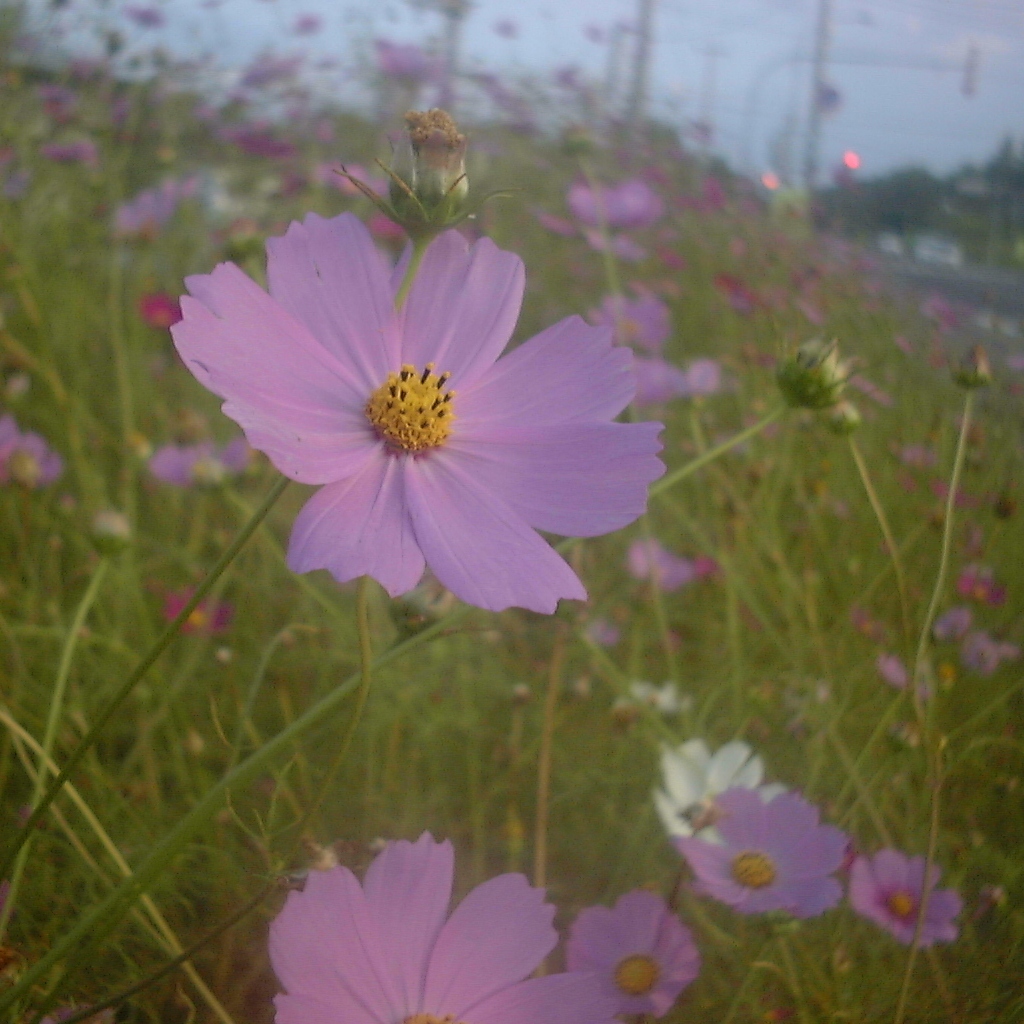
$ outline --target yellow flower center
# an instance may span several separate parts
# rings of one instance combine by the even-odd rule
[[[416,451],[441,446],[449,435],[454,417],[451,401],[456,392],[444,390],[451,373],[434,374],[434,363],[428,363],[420,374],[413,365],[405,364],[399,373],[391,372],[385,383],[372,393],[365,408],[366,416],[382,438],[394,447],[407,451]],[[429,1024],[417,1020],[412,1024]]]
[[[443,1017],[439,1017],[429,1014],[421,1013],[410,1016],[403,1021],[403,1024],[458,1024],[453,1015],[449,1014]]]
[[[904,891],[897,891],[886,898],[886,904],[889,910],[897,917],[903,919],[909,918],[916,911],[916,906],[915,901],[911,895]]]
[[[639,996],[648,994],[657,982],[661,973],[659,963],[651,957],[646,955],[632,955],[623,959],[615,969],[614,978],[618,988],[630,996]]]
[[[16,449],[8,458],[7,467],[10,478],[17,483],[27,488],[33,488],[39,485],[41,474],[41,466],[35,457],[30,453],[22,449]]]
[[[196,460],[191,469],[191,478],[196,484],[213,485],[222,483],[225,477],[225,467],[220,461],[212,457],[206,456]]]
[[[209,616],[205,609],[201,607],[196,607],[190,614],[186,621],[187,625],[195,629],[203,629],[209,624]]]
[[[774,864],[768,856],[762,853],[753,851],[744,851],[735,857],[732,864],[732,873],[735,880],[748,888],[759,889],[769,885],[776,879],[776,870]]]

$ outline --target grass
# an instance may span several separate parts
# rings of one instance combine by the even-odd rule
[[[209,994],[176,969],[131,997],[120,1011],[124,1021],[271,1021],[275,983],[266,958],[266,929],[289,882],[328,846],[345,865],[364,868],[376,841],[431,831],[456,843],[459,893],[502,870],[537,872],[536,817],[545,815],[543,873],[562,928],[584,907],[648,885],[667,895],[678,884],[682,862],[665,839],[651,802],[660,745],[703,735],[712,747],[741,736],[764,756],[770,779],[802,791],[866,853],[889,844],[916,855],[929,847],[930,759],[944,741],[935,862],[966,901],[958,940],[919,957],[910,982],[907,1021],[1019,1021],[1024,962],[1021,665],[1010,662],[988,677],[963,667],[952,644],[929,648],[923,663],[938,689],[923,733],[907,695],[885,686],[874,665],[883,650],[910,663],[939,568],[944,506],[933,482],[950,479],[964,397],[929,353],[954,344],[903,299],[875,291],[856,254],[775,219],[735,183],[722,210],[696,208],[701,168],[661,147],[642,157],[661,174],[671,210],[641,241],[657,256],[618,269],[624,280],[654,288],[673,308],[669,359],[718,358],[731,384],[722,394],[643,411],[662,420],[669,472],[766,416],[778,403],[773,362],[808,336],[836,337],[862,373],[892,396],[891,407],[855,393],[865,421],[855,438],[906,571],[909,636],[890,554],[849,446],[813,415],[797,411],[652,497],[647,519],[613,536],[570,544],[567,554],[591,592],[587,605],[565,603],[554,616],[457,608],[442,619],[369,586],[368,618],[375,665],[369,700],[336,779],[328,774],[353,718],[360,663],[355,587],[289,573],[282,560],[290,524],[309,489],[292,484],[210,592],[235,610],[227,631],[178,634],[102,731],[33,835],[8,933],[2,1004],[9,1019],[32,1021],[47,1004],[90,1006],[138,983],[263,894],[249,914],[202,945],[193,963]],[[41,115],[31,69],[9,68],[0,139],[32,177],[25,194],[0,200],[0,328],[5,410],[45,436],[67,461],[63,477],[45,489],[0,486],[0,830],[7,848],[33,802],[34,778],[58,679],[67,684],[51,744],[60,767],[165,628],[165,597],[200,582],[278,479],[265,459],[222,488],[175,490],[148,475],[144,453],[190,426],[223,440],[235,430],[176,359],[167,333],[140,320],[137,299],[232,257],[260,277],[262,240],[308,210],[369,209],[316,183],[254,199],[265,179],[282,184],[281,166],[234,151],[192,118],[180,96],[162,105],[152,87],[99,80],[79,84],[78,127],[100,142],[99,168],[47,163],[25,125]],[[891,1020],[906,970],[907,950],[845,906],[799,925],[743,916],[695,895],[684,877],[678,908],[695,933],[705,965],[666,1022]],[[533,207],[564,215],[564,192],[579,168],[556,144],[479,126],[470,180],[523,190],[487,207],[477,226],[526,261],[529,288],[516,339],[598,304],[606,289],[602,259],[580,239],[552,236],[531,217]],[[998,366],[995,384],[978,396],[940,611],[956,601],[953,583],[966,563],[991,564],[1010,593],[1002,607],[975,607],[976,623],[1008,641],[1022,642],[1021,517],[1008,511],[1020,471],[1020,403],[1009,373]],[[155,239],[135,243],[110,236],[115,205],[165,175],[215,167],[226,172],[249,223],[224,223],[208,205],[189,201]],[[714,557],[720,574],[659,598],[625,571],[626,549],[647,530],[675,553]],[[672,679],[692,705],[677,717],[621,704],[633,681]],[[133,540],[119,556],[99,556],[90,538],[93,514],[112,506],[129,516]],[[764,299],[751,316],[734,312],[713,280],[724,272],[740,277]],[[297,168],[340,155],[296,124]],[[338,114],[360,142],[341,156],[371,162],[375,127]],[[910,469],[896,455],[912,443],[935,450],[934,469]],[[536,802],[546,719],[551,770],[546,810]],[[618,626],[620,641],[602,649],[586,633],[596,618]],[[622,167],[614,150],[591,157],[594,174],[612,180]],[[128,97],[127,122],[109,122],[112,94]],[[811,324],[796,299],[816,305],[824,322]],[[146,880],[148,904],[126,873]],[[686,269],[668,270],[665,250]]]

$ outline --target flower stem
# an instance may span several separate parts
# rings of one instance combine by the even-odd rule
[[[780,405],[755,424],[729,439],[703,453],[695,459],[654,482],[650,488],[649,495],[653,497],[673,486],[728,451],[755,436],[776,420],[780,418],[787,409],[786,405]]]
[[[533,885],[542,889],[546,884],[547,854],[547,839],[549,815],[550,786],[555,720],[566,644],[564,630],[559,629],[555,638],[549,669],[543,714],[541,740],[538,758],[538,767],[534,843]]]
[[[78,745],[69,755],[60,773],[49,786],[23,827],[16,834],[0,862],[0,878],[6,877],[14,859],[32,834],[34,829],[75,768],[97,740],[101,731],[177,635],[182,626],[234,559],[251,536],[266,517],[290,482],[288,478],[282,477],[277,481],[264,501],[241,530],[183,607],[131,673],[114,696],[102,710]]]
[[[66,690],[75,651],[87,616],[98,594],[109,565],[108,558],[101,558],[74,615],[65,640],[51,697],[49,711],[42,742],[39,764],[30,804],[33,811],[38,807],[42,797],[47,775],[46,764],[51,758],[62,715]],[[27,840],[19,851],[10,880],[10,888],[5,901],[0,910],[0,942],[2,940],[14,907],[31,844]]]
[[[395,298],[395,309],[400,311],[404,304],[431,240],[429,237],[418,237],[412,241],[412,250],[409,262]]]
[[[891,559],[896,577],[900,602],[904,641],[909,645],[911,629],[905,575],[900,554],[883,507],[874,488],[867,466],[855,437],[851,434],[848,439],[851,452],[870,503],[877,519]]]

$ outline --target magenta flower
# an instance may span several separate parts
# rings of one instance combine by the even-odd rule
[[[619,529],[643,513],[648,484],[661,474],[657,423],[620,424],[611,421],[633,398],[630,352],[612,347],[610,332],[569,317],[497,360],[514,328],[525,284],[521,261],[484,238],[470,247],[456,231],[445,232],[430,244],[401,313],[393,305],[404,262],[392,275],[363,225],[349,213],[327,221],[314,214],[268,243],[269,296],[231,263],[185,281],[193,295],[182,298],[183,321],[171,329],[181,357],[202,383],[226,399],[224,410],[285,475],[304,483],[324,485],[295,520],[287,561],[295,572],[326,568],[340,581],[371,574],[393,597],[413,589],[428,564],[442,584],[465,601],[495,611],[514,605],[551,613],[560,598],[585,599],[586,592],[574,573],[534,531],[589,537]]]
[[[884,849],[871,858],[860,856],[853,863],[850,876],[849,899],[854,910],[876,923],[905,945],[912,943],[924,888],[925,858],[921,856],[909,857],[896,850]],[[931,889],[919,944],[925,948],[937,942],[953,942],[958,935],[954,920],[962,910],[962,899],[954,889]],[[937,884],[941,871],[933,864],[930,879],[930,886]]]
[[[11,414],[0,417],[0,484],[14,482],[31,490],[52,483],[63,473],[63,462],[60,456],[54,452],[40,435],[31,431],[22,432]]]
[[[182,632],[188,634],[194,633],[219,634],[227,630],[233,619],[234,609],[230,604],[206,598],[199,603],[182,625]],[[192,597],[193,591],[190,587],[166,595],[163,606],[163,616],[168,623],[177,617]]]
[[[586,182],[578,182],[571,186],[567,198],[568,206],[575,217],[583,223],[592,227],[604,226],[613,229],[633,229],[649,227],[658,221],[664,213],[664,204],[660,197],[641,179],[633,178],[625,181],[614,187],[593,189]]]
[[[881,653],[876,660],[876,668],[879,674],[886,683],[895,689],[902,690],[907,687],[909,680],[909,675],[906,667],[899,656],[888,653]]]
[[[628,549],[627,566],[629,573],[637,580],[649,580],[653,578],[659,589],[665,592],[671,592],[696,581],[699,577],[695,564],[692,560],[678,556],[669,551],[655,538],[645,538],[633,541]]]
[[[969,630],[972,624],[973,614],[970,608],[966,606],[954,606],[937,618],[933,626],[933,636],[937,640],[942,642],[962,639]]]
[[[40,153],[46,158],[56,163],[80,163],[93,168],[99,165],[99,152],[95,143],[90,139],[83,139],[67,142],[54,142],[43,144],[40,148]]]
[[[362,886],[346,867],[311,871],[302,892],[291,892],[283,909],[270,927],[270,959],[286,993],[275,997],[277,1024],[334,1023],[356,1024],[614,1024],[615,1003],[602,992],[598,976],[583,971],[528,978],[555,945],[558,937],[551,923],[554,910],[521,874],[504,874],[473,889],[449,917],[454,858],[450,842],[436,843],[427,832],[415,842],[390,842],[368,868]]]
[[[721,813],[716,824],[722,843],[714,843],[698,838],[675,837],[673,841],[697,875],[699,888],[706,894],[747,915],[782,909],[799,918],[817,916],[838,903],[843,891],[832,875],[843,863],[848,840],[844,833],[832,826],[820,825],[817,809],[794,792],[786,792],[765,803],[756,791],[737,787],[721,794],[715,801]]]
[[[994,570],[990,567],[972,563],[964,568],[957,581],[957,591],[962,597],[993,606],[1002,605],[1006,599],[1006,588],[995,582]]]
[[[138,309],[140,316],[147,325],[157,329],[166,330],[181,320],[181,313],[178,301],[171,296],[163,292],[157,292],[139,296]]]
[[[180,487],[217,484],[232,476],[241,474],[248,466],[252,452],[244,438],[238,437],[222,446],[218,446],[209,441],[191,445],[168,444],[157,449],[150,459],[148,465],[150,472],[159,480]]]
[[[590,971],[599,975],[605,995],[617,1002],[616,1012],[624,1014],[651,1014],[658,1018],[667,1013],[683,990],[699,973],[700,957],[689,930],[672,914],[661,897],[647,890],[636,890],[621,896],[613,909],[600,906],[588,908],[581,912],[572,926],[567,948],[568,971]]]
[[[605,297],[600,308],[590,314],[591,323],[610,326],[615,330],[617,344],[634,345],[654,354],[660,354],[671,331],[671,319],[669,307],[649,291],[641,291],[635,299],[611,295]]]
[[[995,672],[1003,661],[1017,660],[1021,653],[1019,645],[1008,642],[995,640],[987,632],[976,630],[966,634],[961,647],[961,660],[964,666],[981,675],[988,676]]]

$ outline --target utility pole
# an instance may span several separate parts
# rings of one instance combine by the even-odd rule
[[[804,171],[804,184],[809,193],[814,191],[817,177],[822,116],[822,101],[827,84],[827,69],[832,30],[832,16],[833,0],[818,0],[818,17],[812,66],[810,103],[808,117]]]
[[[641,132],[641,122],[644,116],[652,46],[653,23],[656,0],[638,0],[637,16],[635,28],[636,38],[632,79],[625,112],[627,133],[635,141]]]
[[[716,44],[710,44],[703,49],[704,63],[699,116],[699,124],[703,127],[702,138],[702,148],[706,157],[714,142],[715,136],[715,110],[717,94],[717,59],[725,55],[725,51]]]
[[[468,0],[443,0],[442,13],[445,21],[444,42],[444,74],[443,95],[441,105],[454,115],[456,106],[456,92],[455,87],[458,71],[460,42],[462,25],[470,6]]]

